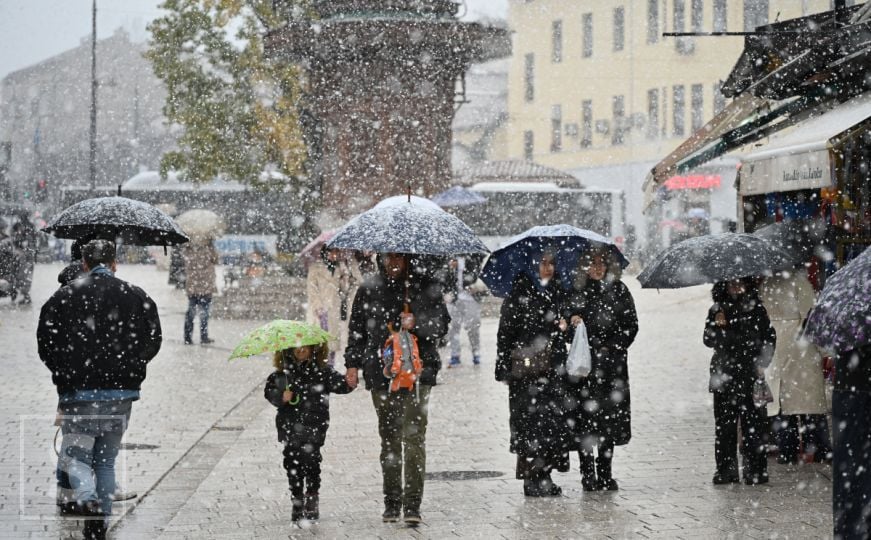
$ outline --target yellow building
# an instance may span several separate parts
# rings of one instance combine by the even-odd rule
[[[620,188],[625,191],[628,223],[634,225],[642,239],[648,236],[642,218],[642,184],[649,169],[710,119],[727,102],[718,90],[744,48],[743,36],[693,37],[662,37],[664,32],[747,32],[767,23],[831,9],[831,0],[510,0],[509,25],[513,33],[513,55],[508,77],[508,157],[524,158],[571,172],[589,187]],[[686,206],[700,206],[711,215],[712,230],[724,227],[726,221],[735,219],[734,161],[722,160],[699,174],[717,178],[716,183],[687,181],[673,183],[676,190],[700,191],[683,198]]]

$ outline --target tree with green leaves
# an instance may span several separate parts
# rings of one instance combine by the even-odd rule
[[[306,151],[299,122],[300,70],[297,66],[269,61],[264,56],[263,36],[286,21],[273,7],[273,0],[166,0],[160,7],[168,13],[150,23],[151,42],[146,57],[152,62],[155,73],[164,83],[168,92],[164,113],[169,122],[180,125],[183,131],[178,141],[179,150],[166,153],[161,161],[161,174],[165,176],[169,170],[177,170],[183,179],[196,182],[208,182],[219,175],[253,185],[263,185],[261,176],[264,170],[274,170],[294,180],[302,175]],[[285,15],[289,8],[304,9],[304,0],[278,2]]]

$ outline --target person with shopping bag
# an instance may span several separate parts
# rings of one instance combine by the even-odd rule
[[[631,416],[628,365],[628,350],[638,333],[638,321],[633,298],[627,287],[620,279],[622,272],[620,263],[611,250],[598,249],[587,252],[581,257],[579,272],[563,312],[561,327],[567,328],[576,351],[571,351],[567,368],[567,394],[574,399],[566,400],[576,405],[565,414],[572,437],[569,449],[579,451],[581,467],[582,486],[585,491],[618,490],[618,483],[613,479],[612,466],[614,447],[627,444],[631,437]],[[577,349],[584,341],[584,332],[588,343],[589,366],[587,356]],[[598,458],[593,457],[598,448]]]

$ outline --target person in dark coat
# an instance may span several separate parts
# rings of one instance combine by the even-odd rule
[[[871,476],[868,472],[868,465],[871,460],[871,425],[868,421],[871,416],[871,346],[865,346],[847,351],[839,351],[835,360],[834,387],[832,403],[833,427],[833,495],[834,539],[871,538]]]
[[[497,340],[496,380],[509,385],[509,401],[510,451],[517,455],[516,478],[524,480],[524,496],[560,496],[562,489],[551,480],[551,470],[568,470],[565,423],[561,407],[562,399],[561,371],[565,363],[566,347],[562,331],[559,326],[560,305],[565,295],[559,276],[555,271],[555,253],[546,250],[535,262],[535,274],[532,269],[515,277],[510,295],[502,304]],[[518,372],[512,373],[512,354],[521,349],[538,345],[550,344],[550,370],[539,375],[518,376]]]
[[[737,483],[739,479],[736,449],[738,445],[737,427],[740,421],[743,440],[740,448],[744,461],[743,474],[745,483],[751,485],[767,483],[767,415],[765,403],[754,403],[754,385],[764,385],[764,369],[770,362],[776,343],[776,335],[765,309],[759,299],[756,284],[753,277],[714,284],[712,292],[713,304],[708,313],[703,338],[705,346],[715,349],[710,366],[710,380],[709,389],[714,399],[716,472],[713,478],[715,484]]]
[[[349,325],[349,340],[345,353],[346,379],[351,387],[356,387],[361,368],[366,387],[370,391],[379,424],[385,510],[382,517],[385,522],[397,522],[403,510],[405,522],[414,525],[421,522],[420,509],[423,495],[426,460],[425,443],[430,390],[436,383],[441,364],[437,344],[447,333],[450,320],[444,300],[444,285],[426,273],[406,255],[389,253],[378,255],[378,273],[370,275],[358,289],[353,303]],[[390,380],[384,376],[382,350],[391,334],[389,325],[396,329],[405,329],[417,338],[422,370],[413,390],[400,389],[394,392],[389,389]]]
[[[579,452],[583,487],[585,491],[605,490],[612,491],[619,488],[612,475],[612,461],[615,446],[628,444],[631,437],[631,406],[628,364],[628,350],[638,333],[638,320],[633,298],[627,287],[620,279],[622,271],[619,263],[610,251],[598,250],[587,254],[582,258],[580,272],[563,314],[574,330],[582,320],[587,331],[592,362],[590,374],[586,377],[568,377],[567,387],[572,407],[568,417],[572,433],[572,449]],[[598,446],[598,458],[593,456]]]
[[[264,390],[265,398],[277,408],[276,425],[279,442],[284,443],[283,464],[287,474],[293,503],[291,520],[298,521],[304,517],[310,520],[319,519],[320,464],[322,460],[321,448],[324,444],[330,420],[329,405],[329,394],[347,394],[353,390],[346,382],[344,376],[327,365],[328,349],[326,343],[319,346],[307,346],[287,349],[275,353],[273,362],[276,369],[268,378]]]
[[[133,401],[138,400],[148,362],[158,353],[162,341],[161,328],[156,304],[143,290],[115,277],[115,245],[107,240],[94,240],[82,247],[83,267],[89,274],[57,290],[42,307],[37,332],[39,357],[50,371],[58,393],[61,427],[63,438],[59,469],[71,477],[77,513],[108,518],[115,489],[114,464],[129,419]],[[104,518],[87,521],[85,537],[104,537],[106,525]]]

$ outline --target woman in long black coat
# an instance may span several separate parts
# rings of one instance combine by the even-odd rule
[[[716,283],[712,290],[713,305],[709,310],[703,335],[703,344],[715,350],[711,360],[709,389],[714,399],[716,472],[713,478],[713,484],[737,483],[739,479],[737,462],[738,426],[740,421],[742,435],[741,452],[744,459],[744,482],[751,485],[767,483],[767,415],[765,403],[755,404],[753,393],[756,380],[764,381],[763,369],[769,364],[776,344],[776,334],[766,310],[760,301],[755,281],[751,278]]]
[[[627,444],[631,437],[631,415],[628,364],[628,348],[633,342],[638,330],[637,316],[633,299],[627,287],[620,279],[620,266],[609,251],[595,251],[582,259],[580,274],[563,313],[574,329],[582,320],[587,330],[592,361],[591,372],[587,377],[569,377],[566,385],[570,412],[566,415],[572,434],[572,450],[580,451],[582,486],[585,491],[604,490],[618,490],[618,485],[612,476],[613,447]],[[594,459],[594,450],[598,446],[598,458]]]
[[[511,293],[502,306],[497,339],[497,359],[495,373],[496,380],[507,383],[509,387],[510,431],[510,451],[517,455],[516,478],[524,480],[524,495],[529,496],[559,496],[562,489],[552,482],[550,474],[554,468],[561,471],[568,470],[565,423],[561,406],[562,402],[561,371],[564,367],[566,346],[563,333],[559,327],[560,304],[565,294],[554,268],[554,253],[546,253],[541,257],[535,277],[522,273],[514,281]],[[540,375],[517,378],[512,375],[512,352],[537,342],[551,343],[550,370]]]

